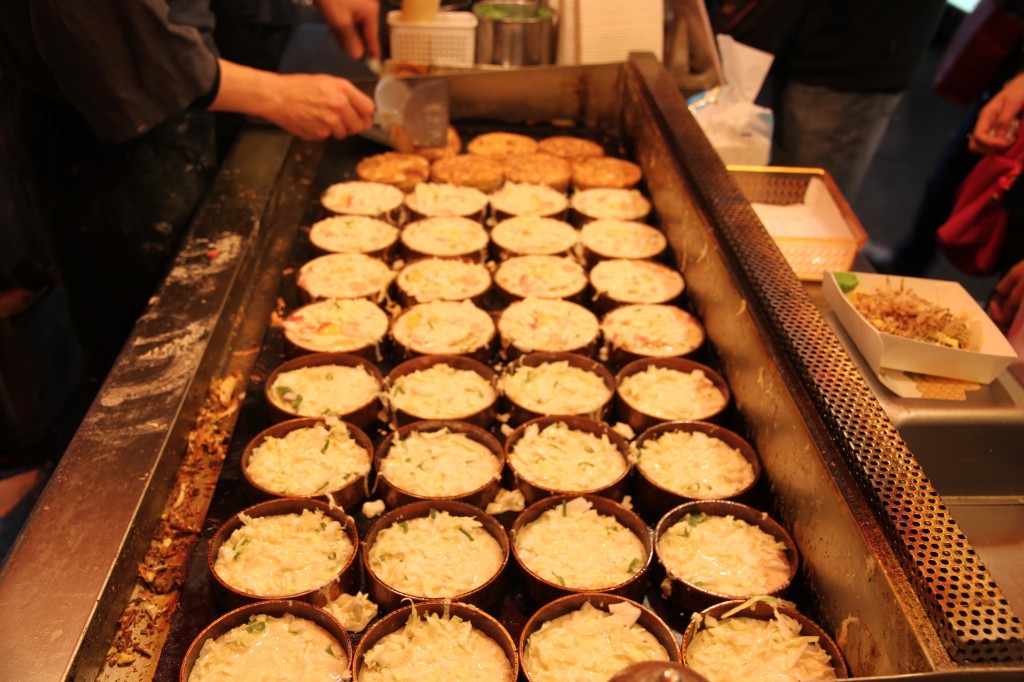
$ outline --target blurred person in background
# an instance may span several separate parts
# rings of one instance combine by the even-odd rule
[[[968,108],[967,114],[940,154],[927,180],[910,229],[892,249],[872,242],[865,246],[864,255],[877,271],[923,278],[938,256],[937,230],[949,217],[955,203],[958,189],[979,160],[979,149],[971,147],[971,138],[982,107],[1012,78],[1024,69],[1024,0],[982,0],[971,13],[961,18],[936,70],[934,89],[940,96]]]
[[[25,378],[19,367],[33,362],[49,348],[83,348],[87,359],[86,374],[94,382],[105,375],[170,264],[181,236],[219,166],[214,111],[259,116],[302,138],[321,139],[355,134],[369,126],[374,103],[345,79],[319,74],[281,74],[221,58],[213,39],[215,20],[208,0],[6,0],[0,4],[0,172],[0,242],[5,248],[0,264],[0,299],[34,286],[41,315],[22,309],[17,314],[33,323],[0,350],[13,352],[0,362],[0,390],[32,394],[36,385],[18,386]],[[318,9],[345,51],[352,59],[380,55],[378,0],[317,0]],[[213,0],[229,19],[256,14],[259,0]],[[67,387],[79,381],[72,362],[62,369]],[[62,356],[49,354],[45,359],[57,368]],[[4,424],[1,433],[17,433],[17,425]],[[0,415],[5,422],[13,419],[5,409]]]
[[[110,0],[93,4],[65,0],[9,0],[0,4],[0,132],[8,163],[20,186],[3,191],[3,201],[20,201],[31,207],[25,224],[3,226],[44,236],[71,300],[71,313],[83,345],[102,372],[113,360],[166,269],[181,236],[218,166],[213,112],[234,112],[263,118],[304,139],[341,137],[365,130],[372,116],[373,102],[345,79],[315,74],[283,75],[221,59],[212,38],[215,21],[207,0]],[[378,0],[318,0],[319,9],[350,57],[379,56]],[[220,5],[243,4],[244,0],[221,0]]]
[[[718,0],[711,9],[716,31],[729,33],[740,42],[772,53],[776,57],[759,102],[773,109],[775,121],[771,160],[772,165],[826,168],[848,200],[854,200],[884,134],[890,118],[934,34],[946,5],[945,0]]]
[[[1018,177],[1004,197],[1004,204],[1009,210],[1008,226],[1000,260],[1000,278],[987,305],[987,311],[995,323],[1005,331],[1013,321],[1024,299],[1024,185]],[[1019,129],[1021,116],[1024,111],[1024,74],[1011,78],[979,112],[977,121],[970,138],[969,147],[975,154],[991,154],[1008,150],[1021,133]]]

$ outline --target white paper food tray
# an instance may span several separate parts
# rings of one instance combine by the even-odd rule
[[[828,272],[823,279],[823,290],[827,301],[870,367],[877,373],[883,368],[951,378],[987,384],[994,380],[1017,356],[1010,344],[982,309],[959,283],[954,282],[853,272],[859,282],[856,290],[871,292],[889,287],[906,287],[925,299],[948,307],[955,314],[966,314],[974,340],[974,349],[960,350],[880,332],[855,309],[836,281],[835,273]]]
[[[797,275],[802,281],[822,281],[823,272],[845,270],[851,267],[867,236],[862,226],[830,175],[824,169],[729,165],[728,170]]]

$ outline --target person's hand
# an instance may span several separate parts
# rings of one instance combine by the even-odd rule
[[[1005,331],[1012,322],[1024,298],[1024,259],[1012,267],[997,285],[987,307],[987,312],[998,327]]]
[[[980,111],[975,127],[970,137],[969,148],[972,152],[984,154],[1006,150],[1016,139],[1020,115],[1024,107],[1024,74],[1010,80],[1004,86]]]
[[[340,138],[360,132],[371,126],[374,102],[346,79],[320,74],[280,74],[256,69],[219,59],[220,77],[218,92],[208,108],[213,111],[225,111],[262,117],[291,133],[307,140],[321,140],[331,136]]]
[[[348,55],[354,59],[360,59],[367,53],[377,58],[381,57],[379,34],[379,0],[315,0],[318,9],[335,37]]]
[[[325,75],[307,74],[290,74],[280,76],[273,104],[265,114],[266,118],[287,131],[307,140],[321,140],[330,137],[340,138],[361,132],[371,126],[374,107],[373,100],[345,79]]]

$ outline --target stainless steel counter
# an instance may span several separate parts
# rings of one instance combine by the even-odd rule
[[[1024,386],[1011,370],[1003,371],[992,384],[966,392],[964,400],[941,400],[900,397],[885,387],[865,361],[822,295],[820,285],[808,283],[806,287],[881,406],[893,423],[970,542],[1017,613],[1024,613],[1024,451]]]

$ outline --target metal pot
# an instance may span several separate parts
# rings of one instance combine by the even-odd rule
[[[476,63],[481,64],[494,64],[504,66],[527,66],[553,64],[556,12],[541,2],[529,0],[482,0],[474,4],[473,11],[478,20],[476,39]]]

